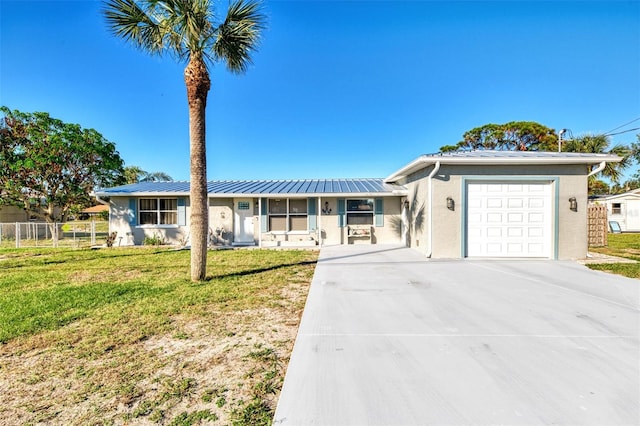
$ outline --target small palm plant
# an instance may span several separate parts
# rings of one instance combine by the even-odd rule
[[[114,34],[150,54],[169,54],[187,63],[184,73],[189,110],[190,142],[190,187],[191,277],[193,281],[205,280],[208,230],[208,199],[207,190],[205,113],[207,97],[211,84],[207,65],[223,61],[229,71],[236,73],[244,73],[251,62],[251,53],[256,49],[259,36],[264,26],[265,18],[260,9],[260,3],[252,0],[233,0],[229,5],[225,19],[219,23],[215,22],[212,0],[107,0],[105,4],[104,14],[110,28]]]
[[[416,185],[413,189],[412,195],[407,201],[403,207],[403,211],[401,216],[395,216],[390,218],[391,226],[398,235],[403,243],[407,246],[411,245],[412,238],[418,233],[423,231],[425,222],[425,203],[423,202],[418,203],[419,185]]]

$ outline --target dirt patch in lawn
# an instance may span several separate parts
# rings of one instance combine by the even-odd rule
[[[269,424],[275,407],[297,331],[309,284],[295,283],[284,288],[279,303],[244,311],[212,311],[203,316],[201,312],[192,317],[184,313],[167,319],[166,333],[148,336],[133,329],[127,333],[132,338],[115,341],[99,334],[87,320],[80,320],[60,329],[10,341],[0,347],[0,424],[54,424],[75,425],[98,424],[130,425],[141,424]],[[124,318],[122,327],[129,327]]]

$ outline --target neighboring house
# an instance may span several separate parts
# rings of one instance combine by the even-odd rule
[[[79,215],[79,219],[83,220],[90,219],[98,217],[105,212],[109,212],[109,206],[101,204],[95,206],[89,207],[82,210]]]
[[[2,206],[0,209],[0,223],[5,223],[28,222],[30,218],[27,212],[23,209],[13,206]]]
[[[620,194],[598,197],[592,201],[597,204],[605,204],[607,208],[609,222],[618,222],[621,232],[640,232],[640,189],[636,189],[631,191]]]
[[[525,257],[559,259],[585,258],[587,251],[587,177],[595,166],[604,167],[605,162],[618,162],[621,158],[608,154],[593,154],[505,151],[474,151],[447,153],[421,156],[385,179],[339,179],[264,181],[209,181],[209,222],[212,241],[219,244],[263,246],[397,243],[406,238],[407,244],[433,258],[494,257],[499,258]],[[96,193],[97,197],[110,199],[110,230],[118,232],[122,244],[141,244],[146,236],[158,235],[170,242],[187,242],[189,233],[189,182],[146,182],[105,189]],[[424,206],[422,218],[411,217],[416,205]]]

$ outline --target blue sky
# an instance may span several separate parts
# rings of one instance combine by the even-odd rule
[[[265,1],[268,27],[246,75],[232,75],[220,63],[211,70],[212,85],[207,108],[208,179],[253,179],[385,177],[421,154],[436,152],[441,146],[458,142],[465,131],[486,124],[519,120],[536,121],[555,129],[569,128],[575,136],[587,133],[603,133],[640,118],[640,1],[474,1],[452,2],[422,1],[296,1]],[[61,120],[96,129],[115,144],[126,165],[136,165],[148,171],[164,171],[177,180],[189,180],[188,115],[182,65],[171,58],[150,57],[110,35],[96,1],[0,1],[0,104],[26,112],[44,111]],[[614,144],[635,142],[637,130],[611,137]],[[618,130],[640,127],[640,119]],[[215,3],[223,14],[227,0]]]

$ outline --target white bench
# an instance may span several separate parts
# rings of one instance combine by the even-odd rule
[[[369,225],[349,225],[347,228],[347,236],[348,242],[358,239],[359,240],[363,240],[368,239],[371,243],[372,233],[372,227]]]

